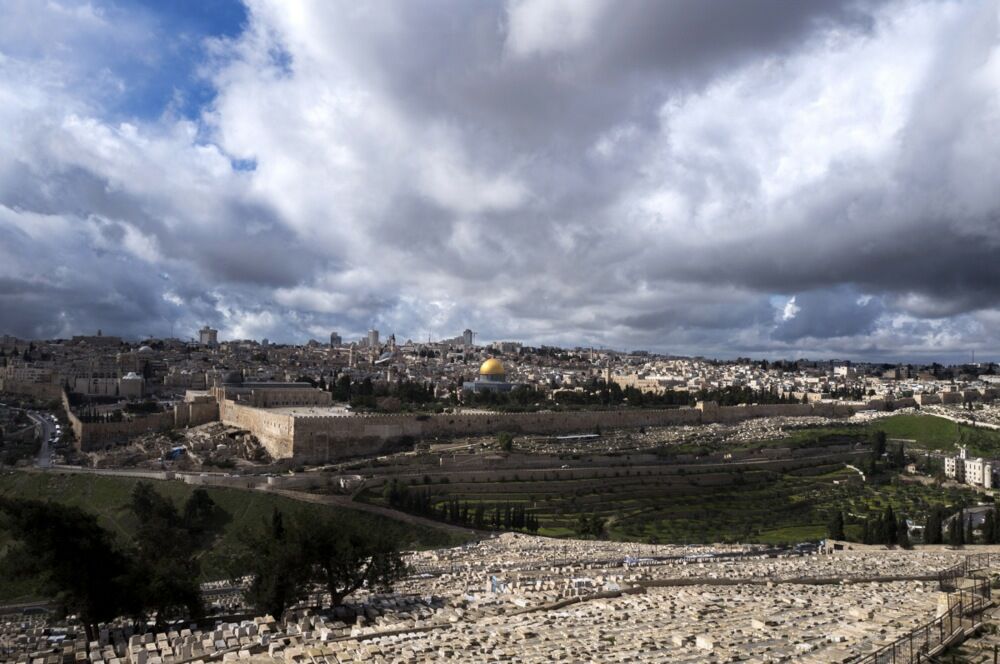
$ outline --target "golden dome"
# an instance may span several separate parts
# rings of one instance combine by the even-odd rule
[[[480,375],[488,375],[492,376],[505,374],[505,370],[501,362],[494,358],[489,358],[480,366]]]

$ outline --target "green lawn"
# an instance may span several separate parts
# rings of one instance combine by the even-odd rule
[[[707,452],[720,450],[755,449],[770,447],[803,447],[838,439],[869,438],[873,432],[880,430],[885,431],[888,437],[916,441],[910,447],[928,450],[947,451],[956,451],[959,444],[965,445],[972,454],[983,456],[1000,455],[1000,431],[978,428],[959,424],[941,417],[916,413],[908,413],[877,420],[865,425],[847,424],[835,427],[807,428],[789,431],[790,435],[779,439],[755,441],[734,446],[719,444],[680,445],[666,448],[667,452]]]
[[[873,429],[885,431],[888,437],[915,440],[917,444],[926,449],[943,450],[953,450],[960,433],[960,425],[949,420],[935,416],[906,414],[880,420],[872,424]]]
[[[900,438],[917,441],[911,447],[949,452],[956,451],[959,444],[966,446],[972,455],[981,456],[994,456],[1000,454],[1000,431],[978,428],[960,424],[944,418],[929,415],[913,414],[903,414],[880,420],[871,424],[870,429],[885,431],[889,438]]]
[[[207,580],[225,576],[223,560],[242,530],[264,523],[276,506],[290,518],[322,515],[348,522],[364,530],[388,533],[405,549],[435,548],[460,544],[462,539],[448,532],[432,528],[418,527],[364,512],[338,509],[293,500],[260,492],[230,489],[208,488],[209,494],[224,513],[225,526],[210,549],[202,554],[202,575]],[[46,500],[81,507],[97,514],[102,525],[118,535],[125,542],[130,541],[136,525],[135,518],[127,507],[131,490],[138,480],[123,478],[74,474],[9,472],[0,474],[0,495]],[[0,599],[8,600],[34,596],[34,584],[30,579],[14,580],[0,578]],[[173,481],[157,481],[152,483],[157,491],[174,500],[179,508],[196,487]],[[5,547],[4,535],[0,532],[0,551]]]

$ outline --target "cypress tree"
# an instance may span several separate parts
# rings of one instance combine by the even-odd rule
[[[996,525],[995,510],[990,510],[986,513],[983,528],[983,544],[991,544],[996,543]]]
[[[882,455],[885,453],[886,449],[887,436],[885,431],[880,430],[875,433],[873,441],[872,457],[874,461],[880,460]]]
[[[901,518],[898,523],[897,532],[897,542],[900,547],[904,549],[912,549],[909,537],[907,523],[905,518]]]
[[[897,522],[891,505],[886,508],[883,515],[881,527],[882,535],[881,543],[890,546],[897,544]]]
[[[844,532],[844,521],[842,511],[838,510],[834,514],[828,526],[828,538],[835,540],[842,540],[846,539]]]
[[[929,513],[925,524],[924,533],[924,542],[927,544],[940,544],[942,539],[942,529],[941,516],[939,508],[935,507]]]
[[[948,544],[957,547],[961,547],[964,543],[964,529],[962,526],[962,515],[961,512],[951,518],[948,524]]]

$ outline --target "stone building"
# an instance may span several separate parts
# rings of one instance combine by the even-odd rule
[[[238,372],[230,372],[223,376],[213,389],[213,394],[219,402],[226,400],[239,404],[259,408],[274,408],[298,406],[331,406],[333,402],[331,393],[316,388],[308,383],[286,382],[244,382],[243,376]]]
[[[215,347],[218,345],[218,330],[206,326],[199,330],[199,343],[204,346]]]
[[[944,461],[945,476],[958,482],[990,489],[993,485],[993,479],[994,465],[991,461],[980,458],[968,458],[966,449],[962,446],[958,456],[946,457]]]

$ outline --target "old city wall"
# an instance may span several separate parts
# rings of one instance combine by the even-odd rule
[[[167,431],[175,427],[175,416],[173,411],[169,411],[140,416],[118,422],[84,422],[72,411],[66,391],[61,391],[59,398],[76,438],[76,447],[82,451],[96,450],[111,445],[127,442],[131,437],[155,431]]]
[[[479,413],[475,414],[318,416],[300,417],[294,419],[291,447],[297,460],[327,461],[345,457],[385,452],[387,442],[404,438],[448,437],[472,435],[489,435],[502,431],[518,434],[538,434],[547,435],[589,433],[604,429],[706,424],[716,422],[735,422],[757,417],[800,416],[848,417],[856,411],[850,404],[790,404],[720,407],[710,404],[702,408],[686,408],[654,410],[577,411],[532,413]]]
[[[175,427],[180,428],[190,426],[196,426],[219,420],[219,403],[213,400],[203,400],[205,401],[185,402],[179,403],[174,406]]]
[[[290,415],[239,404],[227,399],[221,399],[218,404],[220,420],[225,424],[252,432],[264,446],[272,457],[276,459],[293,457],[293,434],[294,418]]]
[[[62,389],[57,383],[39,383],[0,378],[0,392],[4,392],[46,400],[54,400],[61,399]]]
[[[100,449],[106,446],[126,442],[131,438],[146,433],[171,430],[174,426],[174,414],[170,411],[160,413],[156,413],[123,420],[119,422],[81,422],[76,416],[71,413],[69,418],[74,432],[77,436],[77,445],[80,450],[85,451]]]
[[[589,433],[601,429],[630,428],[684,424],[699,424],[702,414],[693,408],[667,410],[601,411],[585,411],[534,413],[491,413],[423,415],[374,415],[297,417],[294,426],[294,456],[304,460],[325,461],[343,457],[377,453],[386,449],[386,443],[404,438],[443,437],[492,434],[502,430],[517,433],[554,434],[581,432]]]

